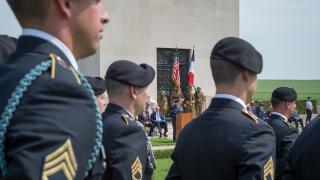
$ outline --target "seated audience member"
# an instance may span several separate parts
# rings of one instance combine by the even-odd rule
[[[250,105],[249,103],[247,110],[251,112],[252,114],[256,115],[256,108],[253,100],[251,103],[250,101]]]
[[[268,109],[266,113],[266,118],[265,116],[266,119],[270,118],[273,110],[272,105],[269,105]]]
[[[106,105],[106,96],[107,98],[106,91],[105,80],[100,77],[91,77],[87,76],[86,78],[91,86],[94,92],[96,99],[97,104],[101,113],[103,113],[105,111]]]
[[[156,107],[156,111],[151,114],[151,121],[155,122],[160,134],[160,137],[162,137],[162,133],[161,128],[165,129],[164,130],[164,136],[167,137],[167,133],[168,129],[167,127],[167,123],[163,115],[160,111],[160,108],[158,107]]]
[[[149,127],[150,129],[148,133],[148,136],[152,136],[152,135],[154,131],[155,125],[150,121],[148,108],[146,107],[144,112],[140,113],[138,117],[139,122],[141,122],[142,123],[144,127]]]
[[[257,108],[256,109],[256,113],[257,117],[263,120],[267,119],[266,118],[266,113],[264,109],[264,104],[261,102],[259,102],[259,104]]]

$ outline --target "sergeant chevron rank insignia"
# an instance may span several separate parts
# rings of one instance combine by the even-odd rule
[[[273,180],[274,178],[274,166],[272,157],[270,157],[268,161],[264,166],[264,180]]]
[[[132,180],[142,180],[142,165],[139,159],[139,158],[138,156],[134,162],[131,167],[132,175]]]
[[[53,179],[53,177],[60,177],[61,175],[68,180],[72,180],[75,178],[77,169],[78,167],[70,139],[67,139],[65,143],[50,154],[48,154],[45,158],[44,168],[43,169],[42,180],[51,180],[50,175]]]

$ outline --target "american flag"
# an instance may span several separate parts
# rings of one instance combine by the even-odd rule
[[[180,87],[180,73],[179,64],[179,60],[178,53],[176,52],[173,65],[172,74],[172,79],[175,85],[175,86]]]

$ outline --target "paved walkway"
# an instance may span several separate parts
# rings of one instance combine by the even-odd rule
[[[175,147],[175,145],[167,145],[169,146],[165,145],[167,146],[153,146],[152,149],[155,150],[159,150],[170,149],[174,149]]]

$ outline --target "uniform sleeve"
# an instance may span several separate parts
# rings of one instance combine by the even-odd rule
[[[272,129],[268,126],[264,124],[263,127],[252,128],[248,134],[243,144],[240,155],[239,170],[238,174],[239,180],[247,180],[274,179],[275,173],[274,175],[275,159],[275,135]]]
[[[177,159],[176,155],[177,145],[172,155],[171,156],[171,157],[173,161],[173,163],[170,168],[168,174],[166,178],[166,180],[180,180],[181,178],[178,168]]]
[[[83,179],[88,160],[93,148],[95,138],[96,126],[93,104],[85,90],[75,83],[74,77],[68,78],[68,74],[58,71],[56,75],[56,79],[51,80],[49,74],[43,74],[40,78],[35,81],[25,94],[13,116],[6,137],[6,156],[8,167],[7,179],[30,179],[55,178],[60,179],[67,178],[65,174],[69,174],[74,179]],[[67,166],[60,166],[65,163]],[[67,173],[60,173],[63,171]]]
[[[281,154],[282,152],[281,158],[277,158],[277,172],[280,172],[282,174],[284,169],[288,163],[288,160],[287,160],[289,153],[291,149],[294,144],[295,140],[297,139],[298,135],[297,131],[293,130],[285,136],[281,144]]]
[[[143,131],[140,127],[136,126],[129,125],[121,130],[116,136],[114,142],[111,146],[111,156],[106,158],[109,159],[109,164],[111,171],[113,180],[123,180],[134,179],[133,177],[140,180],[143,175],[145,171],[147,158],[146,154],[147,150],[146,143],[146,137]]]

